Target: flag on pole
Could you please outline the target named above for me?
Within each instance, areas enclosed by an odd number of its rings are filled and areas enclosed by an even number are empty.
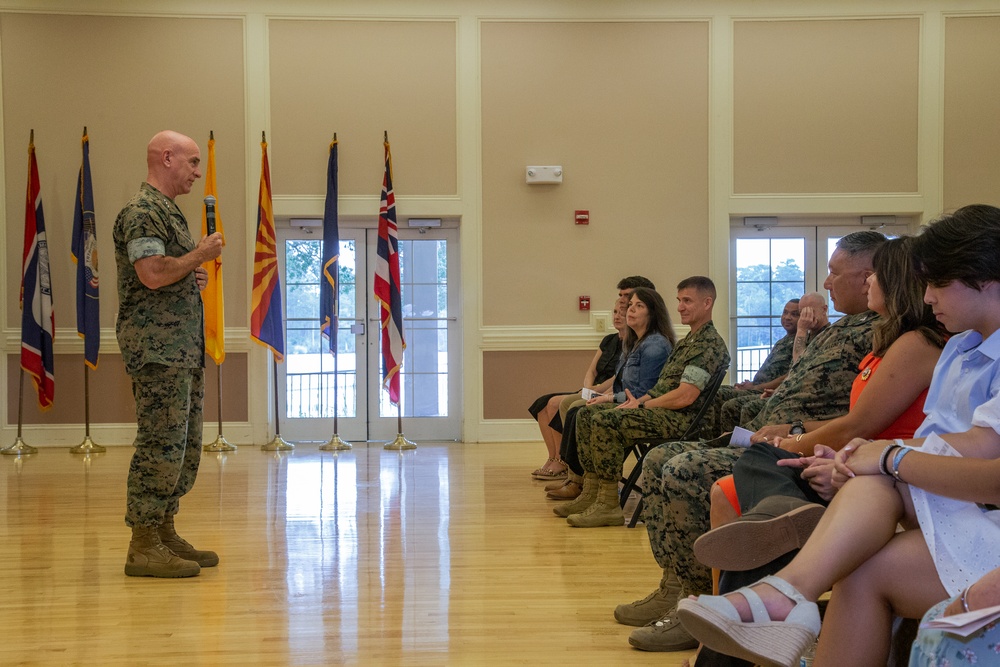
[[[89,156],[89,137],[85,127],[82,139],[82,162],[78,180],[74,205],[74,215],[71,252],[77,271],[76,297],[77,327],[79,336],[84,339],[84,362],[92,369],[97,369],[100,345],[99,286],[96,222]]]
[[[20,303],[22,314],[21,368],[32,377],[37,392],[40,409],[47,410],[52,406],[54,399],[54,313],[52,299],[49,260],[40,190],[40,184],[34,148],[32,130],[29,142],[29,158]]]
[[[398,404],[400,396],[399,372],[401,368],[403,353],[406,347],[403,331],[397,228],[394,196],[392,182],[390,146],[386,135],[384,140],[385,166],[379,216],[377,251],[374,282],[374,296],[380,305],[381,343],[383,366],[383,387],[387,389],[392,403]]]
[[[251,318],[251,337],[259,343],[271,349],[276,361],[282,361],[284,354],[284,343],[282,313],[281,290],[276,251],[276,237],[272,209],[267,144],[262,134],[261,147],[262,151],[261,174],[258,201],[258,213],[252,289]]]
[[[321,334],[329,340],[330,352],[337,354],[337,330],[338,322],[337,275],[339,255],[338,201],[338,142],[335,135],[330,145],[328,163],[327,186],[323,224],[323,279],[320,286],[321,324]]]
[[[208,274],[207,287],[201,292],[204,306],[206,353],[220,366],[225,359],[223,282],[222,269],[222,261],[221,256],[202,264]],[[208,143],[205,176],[205,197],[212,196],[218,201],[216,178],[214,132],[210,132]],[[223,247],[225,240],[222,221],[218,204],[215,205],[215,231],[223,235]],[[207,235],[207,205],[203,205],[202,214],[202,236]]]

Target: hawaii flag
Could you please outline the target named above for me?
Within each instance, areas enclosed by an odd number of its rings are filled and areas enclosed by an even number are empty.
[[[49,265],[49,260],[40,190],[40,183],[35,155],[32,132],[29,142],[29,158],[20,303],[22,311],[22,335],[21,366],[32,378],[37,391],[40,409],[46,410],[52,406],[54,398],[54,316]]]
[[[82,142],[83,157],[79,174],[74,205],[74,215],[71,252],[77,271],[76,297],[77,327],[79,336],[84,339],[84,361],[92,370],[97,368],[100,344],[99,283],[95,211],[89,157],[89,138],[85,127]]]
[[[225,356],[223,287],[222,272],[222,255],[202,265],[208,273],[208,284],[201,294],[204,304],[206,352],[218,366],[223,363]],[[211,132],[207,147],[207,162],[205,174],[205,197],[212,196],[218,201],[216,182],[215,151],[214,132]],[[219,207],[216,203],[215,216],[215,230],[223,236],[223,247],[225,244],[225,237]],[[207,235],[207,206],[202,207],[202,236]]]
[[[283,361],[284,349],[281,291],[276,252],[276,238],[273,217],[268,158],[266,141],[262,140],[261,145],[262,152],[260,184],[258,202],[258,214],[252,290],[251,317],[251,337],[259,343],[271,349],[274,355],[275,361]]]
[[[383,367],[383,386],[388,389],[391,402],[398,405],[400,396],[399,374],[406,345],[403,336],[400,278],[396,214],[392,182],[390,146],[386,135],[384,142],[385,156],[385,166],[378,225],[378,237],[374,284],[374,296],[380,305],[381,343]]]

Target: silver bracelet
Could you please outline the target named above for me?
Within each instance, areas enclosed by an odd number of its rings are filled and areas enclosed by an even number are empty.
[[[967,613],[971,611],[968,604],[967,597],[968,599],[968,594],[971,589],[972,585],[963,590],[960,597],[960,601],[963,609],[963,611]]]

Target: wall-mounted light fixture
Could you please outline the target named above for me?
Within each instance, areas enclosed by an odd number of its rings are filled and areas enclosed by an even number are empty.
[[[861,225],[869,227],[873,230],[887,226],[896,224],[896,215],[869,215],[867,216],[861,216]]]
[[[743,218],[743,224],[747,227],[753,227],[760,231],[769,228],[774,227],[778,225],[778,217],[769,216],[748,216]]]
[[[553,166],[526,166],[526,183],[531,185],[544,184],[558,184],[563,182],[563,170],[560,164]]]

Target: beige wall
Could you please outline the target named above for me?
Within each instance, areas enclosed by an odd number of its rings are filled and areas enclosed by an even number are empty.
[[[367,21],[275,19],[268,22],[273,189],[279,195],[305,195],[325,192],[327,146],[334,132],[338,132],[340,171],[339,186],[341,195],[367,195],[380,185],[383,171],[382,152],[383,131],[388,131],[393,150],[393,176],[396,195],[457,195],[456,134],[456,34],[454,21]]]
[[[588,314],[578,310],[578,296],[590,295],[596,306],[608,311],[619,278],[639,273],[664,286],[708,269],[708,25],[698,22],[551,23],[523,22],[485,23],[482,28],[483,177],[483,322],[489,325],[586,324]],[[526,185],[526,165],[561,165],[565,173],[562,185]],[[590,210],[590,225],[574,225],[574,210]]]
[[[1000,16],[986,17],[950,17],[946,23],[946,41],[944,103],[944,207],[949,210],[970,203],[987,203],[1000,206],[1000,146],[1000,21]]]
[[[917,135],[919,47],[919,22],[918,18],[865,20],[741,21],[735,25],[734,54],[734,191],[738,193],[840,193],[917,192]]]
[[[536,395],[558,387],[555,363],[575,385],[599,339],[619,276],[648,274],[669,299],[679,278],[696,273],[711,275],[721,287],[716,323],[727,334],[729,220],[755,214],[802,220],[889,213],[919,221],[971,200],[999,203],[996,120],[1000,113],[1000,13],[994,0],[937,0],[801,3],[773,0],[606,2],[543,0],[393,2],[288,0],[186,2],[163,0],[152,10],[147,2],[0,0],[0,73],[3,99],[0,225],[3,350],[0,385],[8,391],[3,436],[11,433],[20,314],[17,308],[28,130],[35,129],[52,263],[57,316],[57,412],[25,419],[56,441],[55,425],[72,426],[74,369],[82,347],[74,332],[73,276],[68,249],[81,129],[90,129],[100,256],[103,262],[101,386],[117,396],[128,389],[115,353],[111,227],[117,211],[142,180],[144,145],[153,132],[172,126],[204,143],[211,129],[218,139],[220,210],[226,225],[227,345],[234,356],[231,419],[249,439],[267,436],[269,361],[248,339],[249,282],[262,130],[268,131],[275,212],[279,220],[322,215],[327,147],[334,131],[341,141],[341,211],[344,224],[371,224],[377,210],[382,130],[391,132],[399,216],[434,215],[460,221],[463,414],[466,440],[536,437],[524,409]],[[527,164],[561,164],[566,178],[559,186],[527,186],[523,174]],[[94,424],[124,441],[128,395]],[[199,218],[200,191],[179,201],[193,225]],[[590,226],[573,225],[574,209],[590,210]],[[575,304],[585,293],[595,309],[583,314]]]

